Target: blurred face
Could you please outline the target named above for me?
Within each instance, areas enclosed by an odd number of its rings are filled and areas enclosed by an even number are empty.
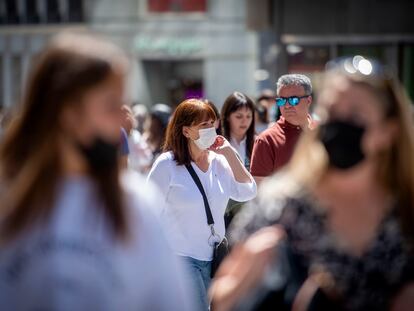
[[[396,127],[394,121],[384,119],[383,111],[381,109],[381,103],[375,94],[365,87],[353,83],[344,77],[336,77],[331,80],[320,96],[320,108],[327,113],[330,120],[334,120],[349,121],[353,123],[364,127],[365,131],[363,135],[361,144],[362,150],[367,159],[374,158],[380,151],[389,149],[396,135]]]
[[[253,113],[249,108],[245,107],[243,107],[233,112],[229,115],[228,120],[230,127],[231,136],[243,137],[246,135],[247,131],[252,123],[253,117]]]
[[[122,113],[121,109],[123,101],[124,89],[124,77],[112,75],[102,83],[87,91],[82,98],[80,107],[77,105],[69,105],[65,115],[64,126],[68,135],[77,141],[87,146],[93,143],[94,139],[98,137],[112,143],[118,143],[120,140],[120,129],[122,122]]]
[[[264,98],[260,100],[260,103],[265,107],[268,109],[272,109],[271,108],[274,104],[274,97],[266,97],[268,98]]]
[[[296,106],[291,106],[287,100],[286,104],[280,108],[281,114],[285,119],[288,122],[294,125],[301,125],[306,124],[310,105],[312,101],[312,97],[308,95],[308,97],[300,99],[300,101]],[[283,97],[287,98],[293,96],[301,97],[307,95],[303,87],[295,85],[291,85],[287,86],[284,86],[279,89],[278,97]]]
[[[122,126],[128,134],[133,129],[137,127],[137,122],[130,107],[127,105],[123,105],[121,109],[122,113]]]

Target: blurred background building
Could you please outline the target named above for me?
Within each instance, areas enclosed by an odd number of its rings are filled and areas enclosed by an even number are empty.
[[[248,14],[247,22],[249,29],[256,30],[259,34],[260,50],[259,67],[270,73],[270,78],[262,82],[262,87],[271,87],[278,76],[285,73],[300,72],[309,74],[317,88],[318,80],[318,75],[324,68],[327,61],[337,57],[359,55],[376,58],[390,67],[397,74],[404,84],[412,99],[414,98],[414,22],[411,16],[414,11],[414,1],[410,0],[267,0],[261,1],[247,0]]]
[[[414,25],[411,15],[414,10],[414,1],[404,0],[171,0],[0,0],[0,106],[7,107],[17,105],[32,59],[46,43],[50,36],[64,29],[91,29],[107,36],[120,45],[128,52],[132,60],[130,86],[131,100],[150,106],[160,101],[175,106],[186,97],[207,97],[221,106],[226,96],[236,89],[253,96],[265,88],[273,88],[278,76],[288,72],[309,73],[317,86],[318,76],[328,59],[340,56],[360,54],[377,58],[389,65],[396,71],[410,94],[414,99]]]
[[[63,29],[70,28],[82,29],[87,28],[103,33],[120,45],[128,52],[133,60],[131,67],[131,88],[132,100],[148,105],[162,102],[174,105],[186,97],[203,96],[220,103],[228,94],[236,89],[255,94],[257,86],[253,77],[258,61],[258,52],[257,35],[246,28],[246,6],[244,1],[234,0],[219,1],[211,0],[83,0],[0,0],[0,52],[1,56],[0,63],[0,103],[5,106],[10,106],[17,100],[32,57],[41,49],[51,35]]]

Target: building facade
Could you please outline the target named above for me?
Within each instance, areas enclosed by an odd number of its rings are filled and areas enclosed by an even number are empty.
[[[360,55],[377,59],[391,68],[403,83],[409,95],[414,99],[414,23],[411,15],[414,10],[414,1],[410,0],[294,0],[247,0],[248,14],[247,20],[249,28],[259,32],[260,58],[259,67],[270,72],[270,78],[262,82],[262,87],[268,87],[273,85],[279,75],[290,72],[298,72],[305,73],[311,76],[317,89],[320,74],[325,68],[326,61],[339,57]]]
[[[5,0],[0,7],[0,56],[0,106],[9,107],[18,102],[32,59],[42,48],[50,37],[60,31],[68,29],[82,30],[87,29],[103,34],[119,45],[129,54],[131,61],[129,87],[130,101],[149,105],[162,102],[174,106],[187,97],[206,97],[220,106],[227,95],[236,90],[255,95],[257,91],[257,84],[253,74],[257,68],[258,52],[257,34],[246,27],[246,8],[245,1],[235,0],[179,0],[86,0],[82,1],[60,0]],[[35,4],[28,8],[28,3]]]
[[[262,88],[273,88],[278,77],[282,74],[293,72],[307,73],[311,77],[317,90],[320,75],[329,59],[349,55],[361,55],[376,58],[393,68],[405,86],[412,99],[414,99],[414,24],[410,13],[414,11],[414,1],[408,0],[174,0],[0,0],[0,107],[11,107],[17,104],[32,60],[54,34],[67,29],[83,30],[87,29],[103,34],[121,46],[129,55],[131,59],[129,86],[130,101],[142,103],[148,106],[161,102],[174,106],[184,99],[190,97],[207,97],[221,107],[226,96],[236,90],[255,96]]]

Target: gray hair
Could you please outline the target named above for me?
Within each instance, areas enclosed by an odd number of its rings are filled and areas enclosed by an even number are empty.
[[[276,85],[277,87],[277,94],[279,94],[280,89],[285,86],[295,85],[296,86],[302,86],[304,90],[306,95],[311,95],[312,93],[312,85],[310,80],[307,76],[300,74],[285,74],[287,75],[282,75],[278,80]]]

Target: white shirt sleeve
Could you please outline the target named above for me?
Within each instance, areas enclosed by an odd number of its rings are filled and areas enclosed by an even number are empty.
[[[228,176],[229,180],[229,189],[230,193],[229,194],[231,199],[241,202],[249,201],[255,198],[257,193],[257,187],[255,182],[252,176],[250,176],[250,182],[246,183],[240,183],[235,180],[232,170],[227,160],[224,156],[218,156],[221,165],[224,171],[223,173]]]
[[[168,197],[167,196],[169,189],[171,178],[171,171],[170,167],[172,158],[171,160],[172,155],[168,152],[160,155],[154,163],[151,169],[147,178],[147,182],[154,183],[158,188],[158,189],[164,197]]]

